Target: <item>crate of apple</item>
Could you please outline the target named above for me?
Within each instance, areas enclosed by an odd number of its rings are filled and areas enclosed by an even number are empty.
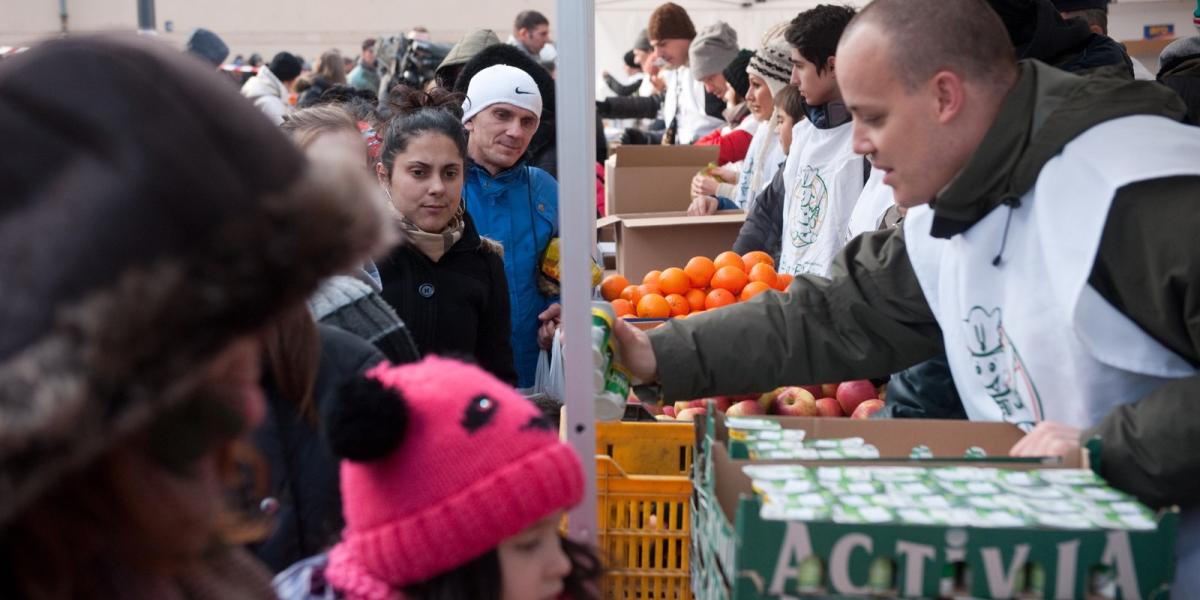
[[[695,416],[706,414],[710,399],[716,410],[730,416],[751,416],[768,415],[802,417],[819,417],[867,419],[884,407],[886,386],[876,387],[870,380],[856,380],[833,384],[780,387],[767,393],[736,396],[717,396],[697,400],[683,401],[663,407],[661,420],[692,421]]]

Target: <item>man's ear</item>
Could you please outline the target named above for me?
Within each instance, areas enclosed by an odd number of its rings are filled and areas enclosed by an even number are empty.
[[[469,133],[474,131],[474,122],[473,124],[474,119],[472,118],[473,119],[469,120],[465,123],[464,122],[464,127]]]
[[[966,99],[966,91],[965,83],[959,75],[949,70],[944,70],[936,73],[931,80],[930,84],[936,103],[937,122],[944,124],[951,121],[962,112]]]
[[[836,66],[836,56],[829,56],[826,62],[826,68],[830,74],[836,77],[835,64]]]

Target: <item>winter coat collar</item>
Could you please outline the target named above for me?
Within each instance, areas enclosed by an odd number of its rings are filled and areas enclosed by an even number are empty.
[[[511,167],[498,173],[493,175],[484,167],[475,162],[468,157],[467,162],[469,174],[474,175],[495,181],[501,184],[506,185],[516,182],[524,182],[527,175],[528,162],[524,156],[520,160]]]
[[[813,126],[819,129],[832,129],[851,121],[851,116],[843,102],[839,101],[834,101],[821,106],[811,106],[804,103],[804,108],[807,118],[812,122]]]
[[[1086,78],[1073,75],[1037,61],[1020,61],[1018,80],[1005,99],[993,125],[966,166],[931,202],[935,215],[931,232],[935,237],[948,238],[967,230],[998,206],[1006,203],[1015,208],[1023,195],[1031,189],[1046,162],[1058,154],[1065,145],[1089,128],[1106,121],[1131,115],[1157,115],[1179,120],[1187,111],[1181,100],[1170,90],[1154,82],[1129,81],[1109,78]]]

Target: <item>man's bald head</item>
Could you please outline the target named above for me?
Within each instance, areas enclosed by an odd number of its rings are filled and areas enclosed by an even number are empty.
[[[1007,89],[1016,76],[1015,53],[1002,21],[985,0],[875,0],[860,12],[847,28],[842,38],[843,44],[856,29],[872,26],[887,39],[892,67],[906,88],[913,90],[925,83],[938,71],[949,70],[955,72],[965,81],[981,86]]]

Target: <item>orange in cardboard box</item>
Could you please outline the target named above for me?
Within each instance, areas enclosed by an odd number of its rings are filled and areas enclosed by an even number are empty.
[[[691,280],[687,273],[682,269],[676,267],[672,267],[662,271],[659,277],[659,285],[664,294],[685,294],[691,287]]]
[[[730,291],[720,288],[711,290],[706,297],[705,304],[706,311],[735,303],[737,299]]]
[[[643,318],[669,318],[671,315],[671,306],[664,297],[656,293],[648,293],[641,298],[637,305],[637,316]]]
[[[689,278],[693,288],[706,288],[716,270],[716,266],[712,260],[704,256],[695,256],[690,259],[684,269]]]
[[[726,290],[735,295],[740,293],[748,282],[747,274],[742,270],[733,266],[721,266],[718,269],[711,282],[712,287]]]
[[[748,278],[750,282],[761,282],[770,287],[774,286],[778,277],[776,271],[770,264],[764,263],[758,263],[748,270]]]
[[[602,280],[601,289],[602,297],[610,302],[621,297],[622,292],[630,285],[628,280],[623,276],[619,274],[610,274]]]

